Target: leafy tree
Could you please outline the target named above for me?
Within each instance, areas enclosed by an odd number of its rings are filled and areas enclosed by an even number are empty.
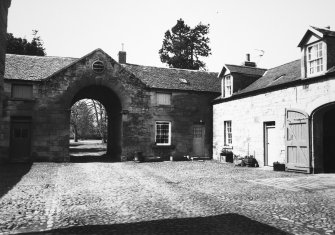
[[[90,99],[85,99],[77,102],[72,106],[71,111],[70,126],[73,137],[75,142],[77,142],[79,138],[95,138],[100,137],[103,143],[107,143],[107,126],[108,118],[107,113],[104,107],[100,102]]]
[[[102,141],[102,143],[106,143],[107,141],[107,126],[108,118],[107,113],[104,107],[101,103],[91,99],[89,103],[89,106],[91,110],[93,110],[95,118],[95,122],[97,125],[97,129]]]
[[[211,50],[209,46],[209,40],[208,36],[209,30],[209,25],[204,25],[200,22],[196,27],[192,28],[185,24],[183,20],[179,19],[176,25],[172,27],[171,32],[170,30],[166,31],[163,41],[162,48],[159,50],[160,58],[163,63],[167,63],[169,67],[186,69],[197,70],[205,70],[206,66],[204,62],[199,59],[199,57],[206,57],[211,54]]]
[[[70,122],[71,130],[73,133],[75,143],[76,141],[77,143],[79,138],[86,138],[90,137],[95,134],[94,133],[94,117],[89,107],[85,101],[86,100],[82,100],[77,102],[72,106],[71,111]]]
[[[43,46],[43,42],[40,37],[41,36],[37,36],[38,32],[37,30],[33,30],[32,34],[33,38],[30,43],[27,39],[18,37],[14,37],[12,33],[7,33],[7,48],[6,53],[24,55],[30,55],[45,56],[46,54],[45,49]]]

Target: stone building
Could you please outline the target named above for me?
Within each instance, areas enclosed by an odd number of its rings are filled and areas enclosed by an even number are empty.
[[[1,134],[5,141],[0,147],[2,161],[69,161],[69,154],[70,110],[72,105],[79,100],[86,98],[94,99],[102,103],[108,112],[108,133],[107,154],[111,160],[120,161],[122,155],[129,158],[137,151],[141,151],[146,156],[159,156],[165,158],[188,155],[199,156],[208,158],[212,156],[212,114],[211,101],[220,94],[220,80],[217,73],[135,65],[126,63],[126,52],[120,52],[118,62],[101,50],[98,49],[81,58],[47,57],[15,55],[8,54],[6,58],[6,68],[4,90],[3,114],[2,121],[5,125]]]
[[[261,166],[272,166],[274,162],[286,163],[286,170],[305,172],[335,172],[335,32],[327,28],[310,27],[305,34],[299,44],[301,51],[301,59],[267,70],[257,70],[252,64],[248,66],[237,66],[233,68],[229,65],[225,65],[220,75],[222,86],[221,96],[214,101],[213,106],[213,158],[218,159],[223,148],[230,149],[235,155],[254,155]],[[235,81],[236,67],[244,76],[253,73],[257,73],[258,78],[248,86],[244,87]]]
[[[11,0],[2,0],[4,1],[0,1],[0,157],[5,155],[4,154],[1,150],[1,146],[3,146],[7,144],[8,140],[6,140],[4,135],[2,134],[6,128],[4,123],[2,122],[2,118],[3,90],[4,79],[5,65],[5,60],[7,33],[7,29],[8,9],[11,4]]]

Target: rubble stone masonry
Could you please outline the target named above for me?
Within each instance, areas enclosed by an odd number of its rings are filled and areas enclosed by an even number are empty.
[[[317,108],[325,104],[330,103],[335,101],[335,76],[321,79],[310,78],[303,86],[303,84],[256,94],[241,98],[224,101],[213,105],[213,158],[219,160],[221,151],[224,146],[224,121],[232,121],[232,150],[234,154],[244,156],[248,154],[254,155],[261,166],[264,165],[264,122],[270,122],[275,121],[276,141],[276,154],[275,159],[281,162],[285,161],[285,109],[290,108],[298,109],[305,112],[309,115]],[[316,150],[319,146],[311,146],[315,154],[312,158],[312,168],[321,168],[321,157],[317,157]],[[318,138],[317,135],[312,138]]]

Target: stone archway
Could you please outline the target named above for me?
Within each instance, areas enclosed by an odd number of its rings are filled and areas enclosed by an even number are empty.
[[[114,161],[120,160],[122,149],[122,115],[121,113],[122,109],[122,105],[120,100],[116,94],[112,90],[105,86],[99,85],[92,85],[83,88],[76,93],[73,98],[71,102],[70,109],[73,104],[82,99],[93,99],[99,101],[105,108],[108,114],[108,118],[107,153],[109,160]]]
[[[311,115],[312,121],[312,126],[311,130],[312,134],[312,154],[314,165],[314,173],[335,173],[335,102],[332,102],[319,107],[313,111]]]

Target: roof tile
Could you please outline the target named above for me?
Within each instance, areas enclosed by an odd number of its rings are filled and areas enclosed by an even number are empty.
[[[6,56],[5,79],[31,80],[34,81],[42,80],[61,69],[77,60],[76,58],[63,57],[43,56],[33,56],[21,55],[7,54]]]
[[[169,89],[198,91],[215,92],[220,92],[220,80],[218,77],[218,73],[180,69],[162,68],[157,67],[128,64],[122,64],[123,67],[132,73],[150,88]],[[6,64],[5,79],[11,79],[35,81],[39,81],[44,79],[74,62],[80,59],[75,58],[42,56],[32,56],[22,55],[6,54]]]
[[[299,59],[274,68],[268,70],[264,75],[249,86],[237,93],[236,94],[246,93],[248,92],[257,90],[282,84],[291,82],[297,80],[301,79],[301,64],[300,59]]]
[[[131,72],[137,77],[143,81],[148,87],[162,89],[167,89],[188,90],[197,91],[220,92],[220,80],[218,77],[218,73],[201,71],[189,70],[182,69],[166,68],[147,66],[138,65],[130,64],[123,64],[124,67]],[[186,80],[187,82],[183,81]]]

